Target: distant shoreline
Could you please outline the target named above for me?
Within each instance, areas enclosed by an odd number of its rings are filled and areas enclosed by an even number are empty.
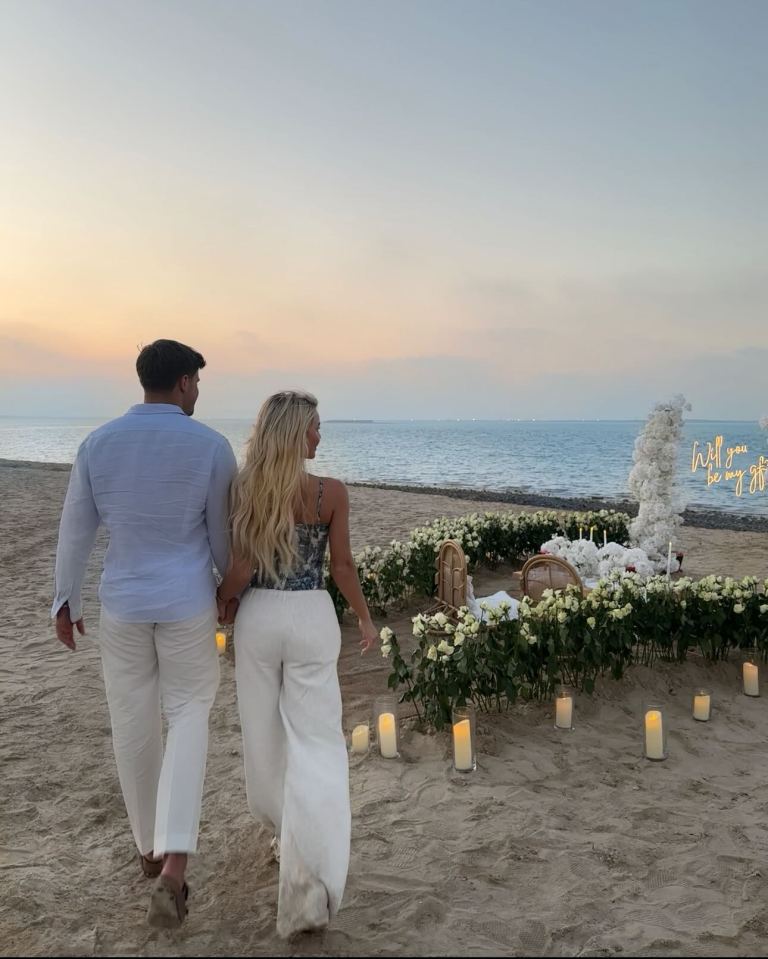
[[[468,488],[347,481],[347,486],[391,490],[417,494],[440,495],[456,499],[507,503],[511,505],[534,506],[549,509],[575,511],[613,509],[625,512],[632,516],[637,514],[637,505],[630,501],[596,497],[567,497],[543,494],[534,494],[516,490],[485,490]],[[700,509],[686,509],[683,514],[684,524],[701,528],[757,532],[768,532],[768,517],[732,513],[724,511]],[[46,471],[71,471],[71,464],[34,461],[0,459],[0,469],[36,469]]]

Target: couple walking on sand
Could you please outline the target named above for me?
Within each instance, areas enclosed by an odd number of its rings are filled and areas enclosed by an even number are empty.
[[[307,474],[304,460],[313,458],[320,439],[317,400],[307,392],[287,391],[270,396],[261,407],[239,472],[229,442],[217,432],[192,420],[205,360],[197,351],[173,340],[159,340],[141,350],[136,365],[145,401],[90,434],[78,449],[62,513],[56,562],[54,616],[58,640],[75,650],[75,631],[84,634],[81,593],[88,558],[100,524],[108,530],[109,540],[99,592],[101,607],[99,641],[119,779],[143,874],[155,879],[148,908],[148,923],[165,929],[180,926],[188,912],[187,856],[196,852],[208,739],[208,718],[220,677],[214,637],[216,622],[235,622],[236,675],[248,801],[252,814],[275,831],[273,846],[280,863],[277,930],[283,937],[326,926],[339,908],[347,876],[350,840],[348,772],[337,670],[341,634],[331,599],[323,587],[323,563],[329,545],[332,577],[358,617],[363,652],[378,639],[359,584],[349,542],[349,502],[342,482]],[[169,728],[163,750],[162,714]],[[223,577],[217,589],[213,566]]]

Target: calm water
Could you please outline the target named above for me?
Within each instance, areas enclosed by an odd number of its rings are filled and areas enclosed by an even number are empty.
[[[501,491],[511,489],[568,496],[625,497],[635,441],[643,421],[380,421],[374,422],[325,422],[314,470],[348,480],[420,485],[450,486]],[[768,457],[768,436],[756,422],[686,420],[678,464],[680,479],[690,505],[768,516],[768,490],[749,495],[749,468],[762,454]],[[0,458],[71,463],[80,441],[104,420],[0,418]],[[693,441],[704,444],[722,434],[724,446],[746,445],[749,452],[734,456],[733,469],[746,469],[743,496],[736,497],[733,478],[707,487],[704,469],[694,474],[690,470]],[[250,430],[250,420],[202,420],[228,437],[239,456]]]

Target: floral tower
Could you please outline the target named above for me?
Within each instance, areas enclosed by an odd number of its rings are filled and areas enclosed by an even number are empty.
[[[677,455],[682,434],[683,412],[692,408],[679,393],[671,402],[657,404],[650,414],[636,441],[633,455],[634,465],[627,480],[630,493],[638,504],[638,516],[631,522],[629,532],[632,545],[644,550],[659,570],[666,569],[668,543],[674,540],[676,531],[682,523],[682,513],[686,505],[677,484]],[[672,571],[678,568],[678,562],[673,558]]]

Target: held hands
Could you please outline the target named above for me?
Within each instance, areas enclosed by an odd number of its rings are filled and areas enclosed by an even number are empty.
[[[67,602],[57,611],[55,625],[57,639],[71,650],[75,652],[76,648],[73,625],[70,616],[70,610]],[[80,635],[85,635],[84,622],[82,618],[73,623]]]
[[[368,621],[359,620],[358,624],[361,636],[360,644],[361,650],[361,655],[367,652],[379,642],[379,632],[369,617]]]
[[[217,590],[216,598],[218,613],[218,621],[220,625],[229,625],[233,623],[239,606],[239,599],[234,597],[226,601],[221,598]]]

